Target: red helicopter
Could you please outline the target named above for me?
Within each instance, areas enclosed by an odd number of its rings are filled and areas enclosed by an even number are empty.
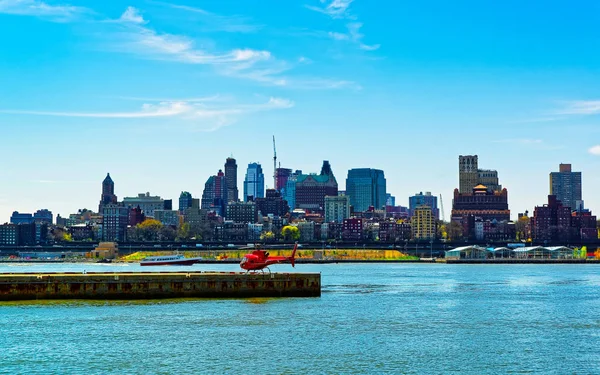
[[[251,253],[245,255],[240,264],[240,267],[248,272],[253,271],[260,271],[266,269],[270,271],[268,267],[274,264],[290,264],[295,268],[295,258],[297,251],[298,247],[298,243],[296,243],[291,257],[277,256],[271,257],[266,250],[256,250]]]

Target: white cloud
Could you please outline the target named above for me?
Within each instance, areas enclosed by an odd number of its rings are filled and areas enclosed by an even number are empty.
[[[129,6],[121,16],[119,19],[120,22],[128,22],[136,24],[144,24],[148,22],[143,17],[139,11],[139,10],[131,6]]]
[[[353,1],[354,0],[331,0],[328,4],[325,0],[321,0],[321,3],[327,5],[321,6],[315,6],[305,5],[305,7],[311,10],[319,12],[327,15],[333,18],[354,18],[349,14],[348,9]]]
[[[196,47],[193,40],[185,36],[176,35],[164,33],[159,33],[138,23],[129,25],[122,32],[118,33],[111,39],[115,42],[110,48],[126,53],[130,53],[140,55],[151,59],[170,60],[193,64],[205,64],[212,65],[237,63],[242,62],[253,63],[257,61],[269,60],[272,54],[268,51],[248,49],[235,49],[227,52],[219,53],[212,52]]]
[[[71,117],[117,119],[150,118],[170,118],[179,125],[197,131],[211,131],[236,122],[242,115],[265,111],[290,108],[294,106],[294,102],[285,98],[271,97],[266,102],[249,104],[221,103],[210,105],[205,102],[169,102],[145,103],[139,110],[128,112],[74,112],[22,110],[0,110],[1,113],[25,115]]]
[[[380,45],[379,44],[373,45],[368,45],[363,43],[364,34],[361,33],[360,30],[362,28],[363,24],[359,22],[351,22],[346,25],[347,33],[331,32],[328,33],[329,37],[335,40],[342,41],[348,41],[353,43],[357,45],[360,49],[368,51],[373,51],[379,49]]]
[[[592,147],[588,150],[590,154],[600,156],[600,145],[597,145]]]
[[[39,0],[0,0],[0,13],[27,16],[33,16],[47,19],[54,22],[67,22],[72,20],[85,13],[90,13],[89,8],[80,7],[69,5],[51,5]]]
[[[0,110],[0,113],[31,115],[48,116],[69,117],[103,118],[138,118],[161,117],[165,117],[179,115],[189,111],[190,107],[188,103],[182,102],[162,102],[158,104],[144,104],[139,111],[127,112],[65,112],[43,111],[4,110]]]
[[[556,112],[557,114],[568,115],[587,115],[600,114],[600,100],[580,100],[576,101],[571,101],[567,102],[564,108]]]

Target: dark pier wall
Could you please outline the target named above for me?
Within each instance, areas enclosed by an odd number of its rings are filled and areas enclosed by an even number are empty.
[[[121,300],[140,299],[184,298],[243,298],[266,297],[321,297],[321,274],[279,273],[252,274],[236,273],[202,273],[198,272],[182,273],[166,273],[88,273],[0,274],[0,301],[51,299],[117,299]]]

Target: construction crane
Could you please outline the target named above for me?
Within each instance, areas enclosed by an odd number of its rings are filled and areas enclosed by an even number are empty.
[[[440,194],[440,203],[442,215],[442,219],[444,223],[445,221],[445,214],[443,202],[442,194]]]
[[[273,142],[274,156],[273,161],[274,159],[274,177],[273,175],[274,181],[274,189],[277,189],[277,161],[276,144],[275,137],[273,134]]]

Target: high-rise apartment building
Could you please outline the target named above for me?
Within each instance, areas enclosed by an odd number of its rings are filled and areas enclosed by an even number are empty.
[[[290,208],[287,202],[282,197],[280,192],[274,189],[266,189],[266,198],[256,198],[255,201],[258,210],[263,216],[272,215],[281,217],[288,213]]]
[[[247,171],[244,182],[244,201],[248,201],[250,197],[252,199],[259,198],[264,198],[265,194],[265,184],[263,171],[261,165],[258,163],[250,163],[248,166]]]
[[[346,195],[350,197],[350,202],[353,207],[355,212],[365,212],[372,206],[376,209],[382,209],[386,204],[386,179],[382,170],[366,168],[361,168],[357,169],[352,169],[348,171],[348,176],[346,182]]]
[[[325,196],[325,222],[327,223],[334,222],[339,223],[343,223],[346,218],[347,220],[350,216],[350,200],[348,196]]]
[[[236,223],[249,223],[253,224],[257,222],[258,218],[258,212],[257,205],[253,202],[229,202],[227,206],[227,213],[226,215],[227,219]]]
[[[424,205],[428,206],[432,209],[433,215],[436,220],[439,220],[439,216],[438,201],[437,196],[432,195],[431,191],[424,194],[421,192],[413,196],[409,197],[409,217],[412,217],[417,207]]]
[[[225,178],[227,182],[227,202],[235,201],[234,202],[239,200],[239,195],[237,177],[237,171],[238,167],[235,159],[231,157],[226,159],[225,167]]]
[[[130,209],[121,204],[116,204],[110,203],[104,205],[102,213],[103,217],[102,236],[103,241],[114,242],[112,241],[120,242],[126,240],[127,227],[129,223],[129,217]]]
[[[582,191],[582,176],[581,172],[573,172],[572,169],[571,164],[559,164],[559,172],[550,172],[550,195],[556,196],[556,199],[560,201],[564,207],[568,207],[574,211],[579,211],[583,210]]]
[[[99,213],[102,214],[104,205],[111,204],[116,204],[118,200],[117,196],[114,193],[114,183],[109,173],[108,173],[105,179],[102,184],[102,191],[101,198],[99,206]]]
[[[413,215],[411,219],[411,226],[413,239],[428,240],[435,239],[436,235],[436,224],[431,207],[423,205],[416,208]]]

